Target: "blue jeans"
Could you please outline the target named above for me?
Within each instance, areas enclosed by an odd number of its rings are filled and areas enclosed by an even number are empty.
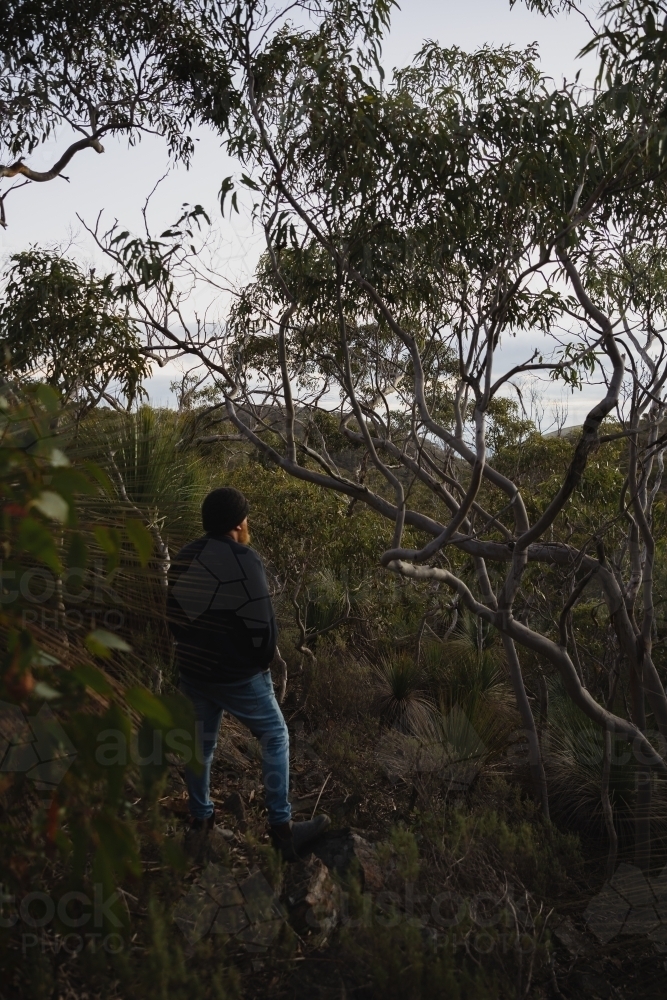
[[[262,766],[266,805],[271,826],[290,821],[291,809],[288,799],[289,783],[289,738],[286,724],[275,696],[270,671],[265,671],[240,682],[195,684],[181,678],[179,688],[193,703],[196,721],[196,752],[203,767],[198,775],[186,766],[186,777],[191,815],[197,819],[206,819],[213,815],[214,806],[210,799],[210,772],[221,720],[225,710],[246,726],[260,742],[262,750]]]

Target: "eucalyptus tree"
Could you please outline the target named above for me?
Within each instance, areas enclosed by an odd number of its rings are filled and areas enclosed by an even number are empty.
[[[341,31],[358,31],[370,41],[375,38],[395,0],[301,0],[267,3],[262,0],[171,0],[152,6],[136,0],[85,0],[74,4],[64,0],[5,0],[0,21],[0,178],[14,183],[0,189],[0,226],[6,226],[6,199],[9,193],[25,185],[69,178],[63,173],[77,154],[89,149],[103,154],[105,137],[121,136],[134,146],[145,135],[160,135],[166,142],[170,155],[188,165],[195,149],[192,127],[205,122],[225,135],[231,119],[237,120],[242,101],[236,77],[239,45],[245,44],[248,29],[259,46],[291,12],[306,18],[332,17]],[[63,144],[54,161],[40,168],[33,162],[39,146],[49,139]],[[85,164],[90,174],[95,166]]]
[[[233,98],[227,54],[218,44],[215,12],[205,0],[172,0],[153,6],[130,0],[88,0],[75,4],[62,0],[8,0],[3,5],[0,26],[0,178],[10,183],[0,190],[0,225],[6,226],[6,198],[10,192],[30,184],[68,178],[64,173],[75,156],[88,149],[103,154],[105,137],[120,136],[135,145],[144,135],[156,134],[164,137],[171,155],[188,164],[195,149],[190,127],[200,120],[213,120],[223,129]],[[53,162],[38,167],[38,148],[49,139],[61,144]],[[84,170],[94,174],[95,164],[85,160]]]
[[[126,307],[119,306],[113,291],[111,276],[97,276],[94,270],[85,273],[76,262],[56,253],[33,248],[14,255],[6,272],[0,308],[0,341],[1,365],[8,377],[44,381],[60,391],[63,402],[75,410],[78,418],[102,401],[116,409],[131,407],[141,392],[142,381],[150,373],[139,330]]]
[[[256,47],[256,4],[246,4],[229,31],[243,93],[229,147],[246,166],[240,182],[255,195],[254,216],[266,235],[266,251],[253,282],[241,291],[225,324],[188,324],[170,266],[187,273],[192,259],[183,225],[158,240],[137,241],[116,230],[97,237],[123,274],[119,287],[148,325],[154,356],[184,356],[212,375],[223,397],[220,407],[233,428],[289,474],[365,503],[394,524],[393,542],[382,557],[383,566],[409,579],[437,581],[451,588],[468,610],[500,631],[528,741],[536,795],[549,814],[545,774],[516,646],[531,652],[558,673],[571,699],[606,732],[631,742],[645,767],[667,772],[666,756],[648,739],[646,705],[663,740],[667,735],[667,697],[650,649],[654,630],[651,509],[661,488],[665,362],[662,346],[662,301],[654,295],[665,246],[663,49],[651,43],[656,29],[640,3],[608,5],[596,39],[610,72],[592,93],[574,85],[552,90],[537,71],[534,52],[486,48],[472,55],[430,44],[387,87],[378,76],[377,47],[358,48],[359,34],[327,16],[312,30],[282,29]],[[552,377],[574,387],[598,373],[600,399],[588,412],[565,473],[544,508],[533,513],[516,481],[496,467],[485,442],[489,415],[517,377]],[[601,698],[579,669],[568,615],[592,578],[604,596],[621,653],[619,665],[633,696],[628,719],[613,694]],[[610,438],[601,429],[605,421],[628,442],[628,478],[617,500],[627,539],[620,539],[617,520],[585,533],[567,530],[567,513],[592,455]],[[569,581],[553,629],[531,617],[531,565],[557,566]],[[339,462],[322,413],[339,413],[336,431],[364,455],[353,467]],[[502,352],[510,337],[534,335],[522,361],[507,370]],[[223,208],[234,182],[227,178],[221,189]],[[406,528],[421,535],[417,543],[405,544]],[[613,33],[618,24],[627,37],[625,50]]]

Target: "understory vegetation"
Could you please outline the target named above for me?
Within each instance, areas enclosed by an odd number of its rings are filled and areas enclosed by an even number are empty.
[[[609,844],[601,803],[603,740],[543,664],[527,656],[522,664],[536,717],[549,785],[553,820],[545,821],[532,794],[526,739],[512,694],[505,653],[496,635],[437,586],[378,574],[374,567],[387,535],[382,520],[365,509],[290,479],[241,442],[181,448],[188,416],[144,407],[130,414],[96,411],[62,438],[53,434],[54,423],[67,419],[49,389],[5,396],[4,482],[22,477],[5,515],[5,567],[48,566],[65,587],[50,589],[41,570],[17,601],[4,604],[11,662],[5,672],[5,697],[25,706],[39,700],[52,708],[77,754],[63,779],[46,798],[28,774],[3,775],[3,870],[6,880],[2,953],[12,997],[93,996],[202,997],[339,995],[345,988],[367,997],[522,997],[580,990],[592,965],[601,984],[613,974],[633,996],[649,996],[661,980],[661,959],[641,935],[586,952],[585,963],[561,944],[558,927],[583,926],[583,914],[604,881]],[[287,923],[269,947],[247,948],[233,938],[188,938],[173,917],[202,872],[179,848],[187,809],[179,753],[151,762],[154,734],[193,724],[177,693],[173,649],[165,629],[161,558],[200,533],[199,504],[210,487],[235,484],[250,497],[252,541],[266,560],[280,626],[280,647],[289,669],[284,711],[292,736],[292,802],[298,819],[321,807],[332,816],[334,830],[356,830],[374,854],[333,872],[341,896],[338,927],[323,939],[309,926],[299,934]],[[213,860],[240,877],[259,868],[279,891],[287,874],[268,845],[257,743],[229,718],[223,724],[211,792],[233,834]],[[101,881],[113,902],[93,937],[80,938],[38,901],[15,918],[15,904],[37,884],[55,900]],[[634,861],[638,764],[620,743],[612,761],[609,787],[621,863]],[[599,595],[592,586],[578,606],[574,629],[591,685],[606,683],[605,666],[616,653]],[[523,421],[520,459],[536,488],[566,464],[572,444],[567,438],[545,438]],[[667,813],[664,783],[657,779],[651,807],[651,872],[658,875],[667,861]],[[584,520],[599,502],[596,480],[618,470],[603,454],[584,479],[578,502]],[[134,736],[137,754],[101,760],[97,747],[111,728]],[[48,505],[56,487],[73,505],[59,528]],[[559,579],[540,579],[545,615]],[[496,461],[517,461],[511,443],[497,452]],[[614,693],[620,707],[628,696],[622,679]],[[633,968],[640,960],[646,972],[635,988]],[[667,625],[658,619],[658,651]]]

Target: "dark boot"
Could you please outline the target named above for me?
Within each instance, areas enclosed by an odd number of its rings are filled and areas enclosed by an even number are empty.
[[[298,822],[292,822],[270,827],[271,839],[274,847],[279,850],[287,861],[295,861],[299,859],[300,853],[304,847],[309,844],[322,834],[330,825],[330,820],[328,816],[321,814],[308,821]]]
[[[183,851],[189,858],[195,862],[202,860],[204,855],[207,841],[209,833],[214,824],[214,815],[206,819],[201,819],[191,818],[186,828],[183,840]]]

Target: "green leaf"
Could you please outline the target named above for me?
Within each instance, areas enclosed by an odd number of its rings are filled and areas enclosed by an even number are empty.
[[[56,690],[44,681],[38,681],[33,688],[33,695],[48,701],[56,699],[62,696],[60,692]]]
[[[172,721],[171,732],[166,735],[166,746],[168,751],[175,754],[185,761],[194,773],[200,774],[203,766],[196,756],[192,757],[192,749],[195,745],[196,735],[196,720],[192,702],[178,691],[172,694],[160,694],[160,700],[170,713]]]
[[[180,873],[185,873],[187,870],[187,858],[181,846],[173,839],[165,837],[160,845],[163,859],[166,865],[170,868]]]
[[[111,696],[115,691],[101,670],[91,664],[83,664],[74,668],[70,673],[83,684],[102,696]]]
[[[125,529],[128,537],[137,552],[142,567],[147,566],[153,552],[153,540],[149,531],[143,523],[137,519],[128,519],[125,524]]]
[[[21,523],[18,534],[18,544],[20,549],[33,555],[59,575],[62,570],[60,559],[54,539],[45,525],[31,517],[26,517]]]
[[[36,388],[35,392],[38,399],[48,414],[53,414],[57,413],[61,406],[61,401],[58,393],[50,386],[46,384],[39,384]]]
[[[169,710],[160,698],[141,685],[128,689],[125,693],[125,698],[129,705],[155,725],[167,728],[173,726],[173,719]]]
[[[51,490],[44,490],[37,498],[32,501],[31,506],[35,507],[45,516],[63,523],[67,521],[69,510],[69,505],[65,499],[58,493]]]
[[[116,634],[102,629],[97,629],[87,635],[85,641],[85,645],[90,652],[102,658],[108,658],[111,654],[111,650],[118,650],[128,652],[131,648],[126,641]]]
[[[51,487],[69,498],[76,494],[90,495],[95,493],[95,487],[93,482],[85,475],[81,472],[77,470],[69,468],[62,468],[54,473],[50,481]]]
[[[255,191],[259,191],[261,190],[258,184],[251,178],[247,174],[242,174],[241,179],[241,183],[247,187]]]
[[[161,701],[169,713],[174,727],[184,729],[194,734],[196,719],[192,703],[189,699],[179,692],[171,694],[163,694],[159,696]]]
[[[129,762],[132,736],[132,727],[130,717],[113,701],[99,721],[100,725],[95,735],[95,758],[97,763],[102,765],[108,788],[108,800],[110,804],[117,803],[121,798],[124,787],[124,775]],[[100,753],[100,749],[111,736],[110,754]]]
[[[118,553],[120,546],[120,536],[117,529],[99,526],[94,529],[94,534],[97,541],[101,548],[108,554],[113,555]]]
[[[88,461],[83,464],[87,471],[99,484],[106,493],[113,496],[115,492],[112,481],[106,472],[100,466],[93,462]]]
[[[94,877],[99,873],[101,881],[108,896],[107,906],[102,908],[102,913],[112,911],[115,916],[127,921],[127,910],[122,905],[115,891],[117,876],[127,872],[138,875],[142,872],[138,854],[136,838],[129,824],[112,813],[105,811],[94,818],[92,824],[98,839],[98,850],[93,866]],[[118,901],[111,905],[111,898]]]
[[[58,448],[53,448],[50,455],[50,463],[53,468],[63,468],[68,467],[70,463],[68,458],[62,450]]]
[[[117,529],[99,526],[94,529],[94,536],[103,551],[107,553],[107,567],[110,572],[114,568],[120,563],[120,547],[121,541],[120,534]]]
[[[162,726],[155,726],[148,718],[144,718],[137,734],[137,742],[138,760],[144,787],[147,792],[152,792],[159,781],[165,775],[168,765],[168,761],[162,749]]]
[[[230,191],[233,191],[234,185],[233,178],[229,176],[222,180],[219,196],[221,214],[224,218],[225,210],[225,203],[227,195]]]
[[[60,664],[60,660],[40,648],[36,648],[33,654],[31,662],[31,666],[36,667],[52,667]]]
[[[67,565],[72,569],[84,569],[87,563],[88,550],[83,536],[78,531],[72,535],[68,550]],[[71,590],[72,586],[70,582],[69,589]]]

